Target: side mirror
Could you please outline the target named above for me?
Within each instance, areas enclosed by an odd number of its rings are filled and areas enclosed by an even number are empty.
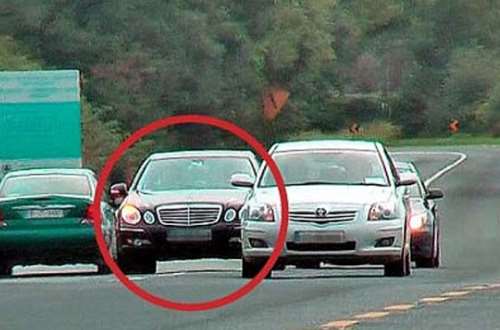
[[[429,189],[426,198],[432,200],[436,199],[440,199],[444,197],[444,194],[442,190],[438,189]]]
[[[109,194],[110,198],[111,204],[116,207],[120,206],[121,204],[128,194],[128,189],[127,184],[123,183],[116,183],[118,184],[113,184],[110,188]]]
[[[397,186],[409,186],[413,185],[417,183],[419,179],[417,175],[414,173],[402,173],[400,174],[399,175],[399,179],[397,182]]]
[[[254,179],[247,174],[237,173],[238,174],[233,174],[231,178],[231,184],[236,187],[242,187],[249,188],[253,187],[254,183],[255,183]]]

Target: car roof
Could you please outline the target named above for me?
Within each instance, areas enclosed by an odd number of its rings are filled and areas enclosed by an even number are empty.
[[[334,140],[318,140],[306,141],[288,142],[278,143],[273,146],[272,151],[275,152],[298,151],[313,149],[333,149],[348,150],[371,151],[377,151],[377,147],[379,143],[375,141],[363,140],[350,140],[336,139]]]
[[[41,168],[39,169],[30,169],[16,170],[10,171],[4,176],[7,177],[18,176],[41,175],[52,175],[56,174],[69,175],[88,175],[92,176],[95,175],[93,171],[89,169],[79,168]]]
[[[190,151],[179,151],[173,152],[155,153],[149,156],[149,160],[156,160],[172,158],[197,157],[233,157],[250,158],[255,159],[254,153],[250,151],[238,150],[192,150]]]

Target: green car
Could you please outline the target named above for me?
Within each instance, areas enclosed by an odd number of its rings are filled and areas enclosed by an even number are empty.
[[[32,265],[36,264],[59,265],[74,263],[92,263],[97,264],[99,273],[108,273],[109,271],[102,259],[96,244],[92,216],[89,208],[93,199],[97,181],[93,172],[85,169],[41,169],[9,172],[0,183],[0,276],[10,276],[14,265]],[[105,203],[101,203],[102,226],[106,241],[110,242],[114,219],[113,209]]]

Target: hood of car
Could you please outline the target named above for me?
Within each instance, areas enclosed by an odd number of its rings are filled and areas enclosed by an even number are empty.
[[[151,193],[135,192],[131,192],[127,198],[127,202],[141,208],[147,208],[151,209],[161,205],[170,204],[201,203],[211,203],[223,205],[225,207],[233,207],[238,208],[244,203],[249,190],[247,189],[201,189],[199,190],[181,190]]]
[[[393,191],[391,187],[367,186],[326,185],[315,185],[311,186],[292,186],[286,188],[289,202],[291,206],[299,204],[351,204],[360,205],[371,204],[377,202],[387,201],[391,198]],[[277,188],[260,188],[256,190],[254,198],[257,202],[276,204],[279,202],[279,194]]]

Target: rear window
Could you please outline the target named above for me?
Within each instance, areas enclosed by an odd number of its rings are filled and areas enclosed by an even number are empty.
[[[0,198],[45,195],[64,195],[87,196],[91,196],[92,191],[89,180],[86,176],[82,175],[31,175],[27,176],[14,176],[6,179],[0,189]]]

